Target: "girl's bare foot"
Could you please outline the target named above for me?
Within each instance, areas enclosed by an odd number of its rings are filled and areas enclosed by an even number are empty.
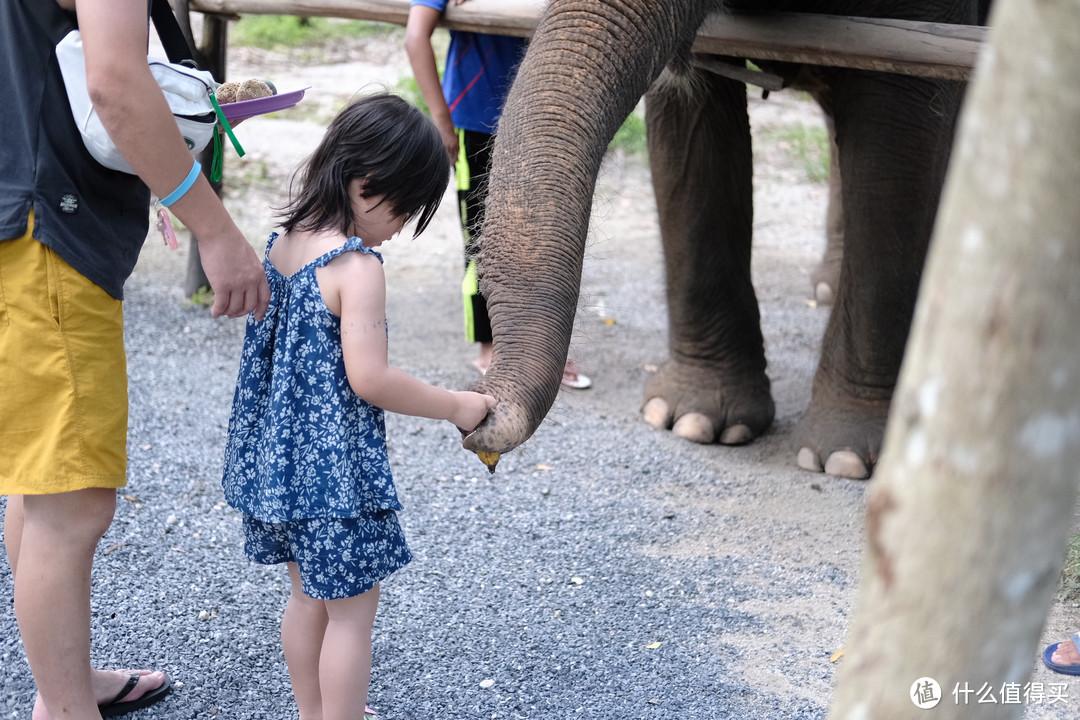
[[[99,705],[111,702],[124,687],[133,673],[140,676],[137,685],[123,698],[123,702],[134,702],[146,694],[162,686],[166,681],[166,674],[161,671],[139,670],[103,670],[93,669],[91,681],[95,699]],[[32,715],[32,720],[51,720],[39,693],[35,698],[35,702]]]

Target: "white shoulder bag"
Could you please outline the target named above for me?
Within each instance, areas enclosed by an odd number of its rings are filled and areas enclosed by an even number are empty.
[[[218,84],[209,72],[197,69],[190,49],[166,0],[151,0],[151,16],[169,60],[148,58],[149,69],[167,101],[182,136],[193,154],[201,152],[214,137],[218,118],[211,98]],[[88,151],[97,162],[109,168],[128,173],[135,172],[113,143],[92,104],[87,87],[85,61],[81,37],[78,28],[66,32],[56,45],[56,55],[74,120]],[[55,0],[30,0],[30,6],[36,7],[39,14],[49,12],[43,7]],[[49,27],[48,18],[42,20],[44,27]]]

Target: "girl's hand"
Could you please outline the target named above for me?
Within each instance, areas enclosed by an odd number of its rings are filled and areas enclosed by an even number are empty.
[[[454,409],[448,420],[461,430],[465,432],[471,432],[485,418],[489,411],[495,407],[497,401],[494,397],[469,391],[453,391]]]

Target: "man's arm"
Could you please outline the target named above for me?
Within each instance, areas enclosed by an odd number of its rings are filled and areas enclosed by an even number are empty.
[[[145,43],[147,23],[146,0],[77,0],[76,9],[84,47],[88,89],[93,103],[111,139],[136,172],[158,197],[165,197],[181,183],[192,167],[192,159],[181,137],[166,102],[147,65]],[[270,296],[259,260],[204,177],[200,176],[193,187],[170,208],[199,239],[199,250],[207,276],[216,294],[212,314],[239,317],[253,310],[261,318]]]

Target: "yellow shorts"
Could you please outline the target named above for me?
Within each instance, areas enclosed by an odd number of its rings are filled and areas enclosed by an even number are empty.
[[[0,241],[0,494],[50,494],[89,488],[115,488],[125,485],[126,465],[127,384],[123,331],[122,304],[75,270],[50,249],[32,238],[33,218],[31,214],[26,232],[21,238]]]

